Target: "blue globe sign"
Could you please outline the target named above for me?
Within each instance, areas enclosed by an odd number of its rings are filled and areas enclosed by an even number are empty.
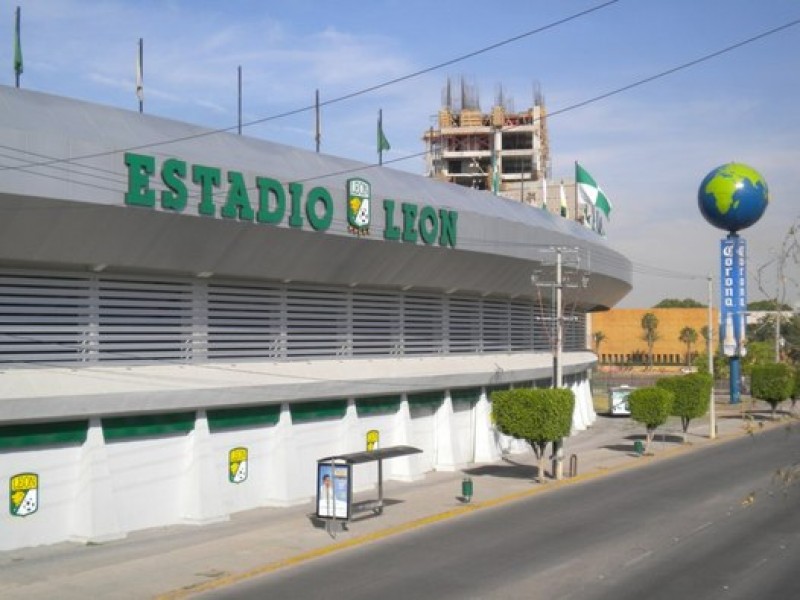
[[[733,233],[751,226],[761,218],[767,207],[769,200],[768,188],[765,180],[756,170],[742,163],[729,163],[711,170],[703,180],[698,191],[698,205],[703,217],[713,226]]]

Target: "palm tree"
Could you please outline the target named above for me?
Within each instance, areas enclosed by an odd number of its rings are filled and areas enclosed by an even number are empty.
[[[593,333],[593,337],[595,348],[595,353],[600,357],[600,346],[603,341],[608,338],[603,331],[599,330]]]
[[[654,313],[648,312],[642,317],[641,326],[644,331],[642,338],[647,344],[648,350],[648,364],[652,369],[653,363],[653,348],[655,343],[659,338],[657,331],[658,324],[659,322],[657,317]]]
[[[686,344],[686,361],[687,367],[690,363],[691,347],[697,342],[698,336],[697,332],[694,328],[686,326],[681,331],[679,335],[679,339],[682,343]]]

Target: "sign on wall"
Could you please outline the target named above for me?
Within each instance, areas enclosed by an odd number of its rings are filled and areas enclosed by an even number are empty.
[[[377,430],[369,430],[366,435],[366,450],[371,451],[375,450],[379,448],[380,436],[380,432]]]
[[[39,476],[34,473],[22,473],[10,477],[9,484],[10,512],[12,516],[23,517],[28,516],[34,513],[38,510],[39,489]]]
[[[243,447],[239,447],[229,450],[229,481],[236,484],[244,482],[248,476],[248,449]]]

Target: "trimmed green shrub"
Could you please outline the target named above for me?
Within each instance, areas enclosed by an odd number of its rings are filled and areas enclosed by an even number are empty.
[[[674,397],[670,413],[671,416],[680,417],[684,434],[684,439],[691,420],[702,417],[707,413],[709,406],[709,401],[713,383],[711,376],[706,372],[698,372],[684,375],[662,378],[655,383],[657,387],[668,390],[673,393]]]
[[[768,402],[771,406],[773,420],[778,404],[791,397],[795,387],[795,373],[791,366],[783,363],[768,363],[768,364],[753,365],[751,373],[751,395],[755,398]]]
[[[495,424],[501,433],[530,442],[539,463],[539,479],[543,480],[544,468],[544,455],[548,443],[558,443],[570,433],[575,400],[573,391],[566,389],[543,389],[520,388],[516,389],[491,392],[492,406],[492,416]]]
[[[628,400],[632,419],[646,426],[646,443],[645,452],[648,450],[657,428],[665,423],[669,417],[674,398],[673,392],[661,387],[648,387],[635,390],[630,393]]]

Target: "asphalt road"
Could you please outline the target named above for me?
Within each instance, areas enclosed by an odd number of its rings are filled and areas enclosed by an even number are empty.
[[[800,598],[800,488],[800,427],[786,427],[620,473],[492,509],[488,509],[204,594],[200,598],[255,598],[396,599],[501,598],[598,600],[603,599],[745,599]]]

